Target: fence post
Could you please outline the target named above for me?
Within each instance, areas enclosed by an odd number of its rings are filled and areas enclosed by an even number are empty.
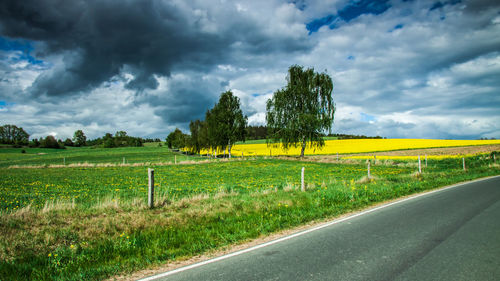
[[[370,171],[370,161],[368,161],[367,166],[367,174],[368,178],[371,178]]]
[[[425,166],[427,169],[427,153],[425,156]]]
[[[301,191],[303,192],[305,191],[304,176],[305,167],[302,167],[301,174]]]
[[[418,165],[419,173],[421,173],[421,159],[419,154],[418,159]]]
[[[154,169],[148,168],[148,205],[151,210],[154,206]]]
[[[466,171],[465,160],[464,156],[462,159],[463,161],[463,170]]]

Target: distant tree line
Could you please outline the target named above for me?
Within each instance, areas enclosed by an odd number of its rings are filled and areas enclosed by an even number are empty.
[[[255,140],[266,139],[267,137],[267,128],[268,127],[260,125],[262,126],[248,126],[246,129],[246,140]]]
[[[329,137],[336,137],[339,139],[383,139],[383,137],[379,136],[371,136],[359,135],[341,134],[328,134]]]
[[[91,146],[108,148],[119,147],[136,147],[143,146],[144,143],[153,142],[161,143],[160,138],[146,138],[146,139],[128,136],[125,131],[119,131],[114,134],[106,133],[103,137],[90,140],[89,141],[82,130],[75,131],[72,139],[66,137],[66,140],[56,139],[54,136],[50,135],[43,138],[35,138],[29,141],[29,134],[22,128],[12,125],[4,125],[0,127],[0,144],[5,144],[17,147],[28,146],[32,148],[46,148],[63,149],[67,147],[74,147]]]
[[[93,140],[87,141],[87,145],[92,146],[98,146],[106,148],[125,147],[141,147],[145,141],[141,138],[128,136],[125,131],[118,131],[113,135],[107,132],[102,138],[97,138]]]

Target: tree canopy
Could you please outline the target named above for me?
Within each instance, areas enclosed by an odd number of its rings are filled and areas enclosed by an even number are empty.
[[[275,142],[280,142],[285,150],[292,146],[296,147],[301,144],[301,157],[303,157],[307,142],[312,147],[320,147],[324,146],[323,136],[325,131],[331,129],[333,123],[335,107],[332,96],[333,84],[331,77],[327,74],[314,72],[314,68],[309,68],[304,70],[302,66],[294,65],[288,69],[287,85],[283,88],[276,91],[271,99],[267,100],[267,110],[266,117],[269,137]]]
[[[179,149],[183,148],[187,146],[189,141],[189,136],[183,133],[180,129],[176,128],[175,130],[168,135],[166,139],[167,145],[170,148],[175,148]]]
[[[85,146],[86,144],[86,139],[87,139],[83,131],[81,130],[76,130],[73,137],[73,142],[75,146]]]
[[[0,126],[0,143],[8,144],[23,145],[27,145],[29,141],[29,135],[21,126],[21,128],[14,125],[2,125],[4,126]]]
[[[247,116],[243,115],[240,105],[240,101],[238,97],[233,95],[232,91],[227,91],[222,93],[217,104],[216,102],[214,108],[207,113],[207,120],[209,131],[209,137],[212,147],[219,147],[223,150],[228,149],[229,158],[231,155],[231,148],[234,143],[238,141],[244,141],[246,132]]]

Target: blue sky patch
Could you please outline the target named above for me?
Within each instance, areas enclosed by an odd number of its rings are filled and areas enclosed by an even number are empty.
[[[5,101],[1,101],[0,99],[0,109],[2,108],[6,108],[6,107],[14,105],[14,103],[10,103]]]
[[[401,29],[405,26],[403,24],[399,24],[395,26],[394,29],[394,30]]]
[[[333,29],[337,27],[337,22],[341,20],[345,22],[348,22],[364,14],[371,14],[378,15],[383,13],[391,7],[388,0],[379,0],[375,1],[363,0],[358,1],[351,1],[344,7],[338,11],[337,15],[331,14],[321,18],[315,19],[308,23],[306,23],[306,27],[310,34],[319,30],[323,26],[329,26],[330,29]]]
[[[7,51],[21,51],[22,53],[23,54],[18,57],[18,60],[25,60],[32,64],[43,64],[43,61],[37,59],[31,55],[31,53],[34,49],[34,48],[31,41],[27,40],[14,40],[10,39],[0,36],[0,50]]]
[[[323,26],[327,25],[331,25],[337,18],[337,17],[333,15],[329,15],[327,16],[322,18],[316,19],[306,24],[306,27],[310,34],[314,32],[316,32]]]
[[[461,0],[452,0],[450,1],[443,2],[439,1],[434,3],[429,10],[430,11],[437,10],[435,9],[440,9],[447,5],[455,5],[462,2]]]
[[[375,116],[371,115],[361,112],[361,114],[360,112],[361,121],[366,122],[374,121],[376,120]]]

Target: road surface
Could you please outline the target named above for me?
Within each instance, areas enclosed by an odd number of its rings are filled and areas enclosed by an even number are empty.
[[[153,277],[147,280],[454,280],[500,280],[500,177],[496,177],[456,186],[372,210],[344,220],[333,222],[324,227],[263,247],[216,261],[197,265],[189,269],[183,269]]]

